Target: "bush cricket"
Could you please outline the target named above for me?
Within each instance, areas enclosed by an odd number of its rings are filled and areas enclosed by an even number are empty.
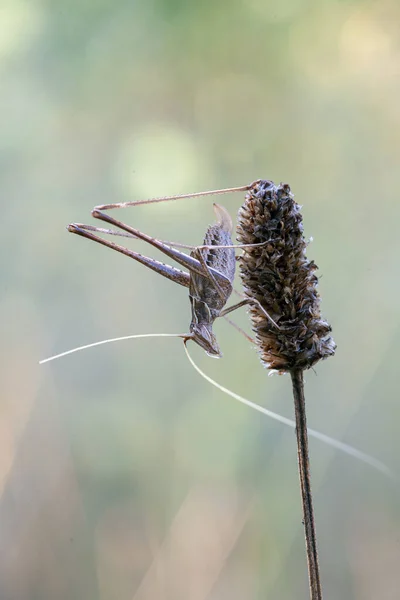
[[[251,402],[217,383],[208,376],[196,365],[186,349],[186,341],[193,340],[211,356],[220,357],[221,353],[212,328],[215,318],[223,317],[253,343],[253,339],[225,316],[245,304],[255,304],[275,328],[282,331],[280,327],[263,308],[257,300],[246,298],[230,307],[224,308],[232,292],[236,261],[235,248],[244,250],[270,243],[232,244],[232,221],[226,209],[219,205],[214,205],[217,223],[208,227],[202,246],[194,246],[157,240],[109,216],[102,211],[111,209],[201,196],[254,191],[257,186],[269,186],[273,182],[258,180],[247,186],[122,203],[101,205],[94,208],[92,215],[117,229],[109,229],[77,223],[70,224],[67,228],[70,232],[80,235],[128,256],[176,283],[188,288],[192,311],[192,319],[189,334],[137,334],[108,339],[75,348],[39,361],[43,364],[73,353],[100,345],[127,339],[155,337],[178,337],[183,338],[188,359],[197,372],[207,381],[236,400],[294,429],[297,423],[289,419]],[[98,233],[123,237],[140,239],[156,248],[189,270],[186,272],[135,252],[99,236]],[[369,465],[395,481],[397,477],[385,464],[373,457],[345,443],[312,429],[308,429],[309,435]],[[190,255],[180,252],[177,248],[191,249]]]
[[[110,216],[102,211],[117,208],[190,197],[218,194],[247,190],[259,182],[255,182],[249,186],[197,193],[189,195],[173,196],[142,201],[96,206],[92,212],[92,216],[111,225],[117,229],[106,229],[89,225],[74,223],[68,226],[69,231],[106,246],[130,257],[163,276],[178,284],[188,288],[192,314],[189,332],[185,337],[185,341],[193,339],[209,356],[218,357],[222,356],[218,343],[212,329],[215,319],[221,317],[249,303],[257,303],[257,300],[244,299],[230,307],[225,306],[232,292],[236,261],[235,248],[246,248],[250,244],[234,245],[232,241],[233,224],[229,214],[225,208],[218,204],[213,205],[218,222],[208,227],[203,244],[197,247],[161,241],[151,237],[138,230]],[[133,251],[100,237],[95,233],[102,233],[137,238],[153,246],[178,263],[187,268],[188,272],[179,269]],[[188,248],[192,250],[189,255],[176,248]],[[269,320],[279,329],[279,327],[265,311],[261,308]]]

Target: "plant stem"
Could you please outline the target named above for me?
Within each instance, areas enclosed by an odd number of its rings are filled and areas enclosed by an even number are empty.
[[[309,579],[310,595],[311,600],[322,600],[322,591],[320,577],[317,546],[317,541],[314,516],[310,475],[307,426],[305,403],[303,369],[296,369],[291,372],[295,410],[299,473],[303,510],[303,514]]]

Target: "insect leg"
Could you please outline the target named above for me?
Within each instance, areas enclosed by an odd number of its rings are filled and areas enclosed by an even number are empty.
[[[137,261],[161,275],[185,287],[189,287],[189,282],[190,278],[189,274],[169,265],[166,265],[154,259],[142,255],[110,241],[106,240],[75,224],[70,224],[67,229],[71,232],[101,244],[125,255]]]
[[[106,214],[94,209],[92,212],[92,216],[108,223],[123,230],[148,243],[190,270],[202,276],[207,276],[209,270],[211,271],[218,282],[224,283],[228,282],[227,278],[216,270],[210,267],[206,271],[200,261],[167,245],[162,242],[143,233],[142,232],[115,219]]]
[[[139,239],[135,234],[129,233],[125,231],[121,231],[114,229],[110,229],[106,228],[98,227],[91,225],[79,223],[74,223],[75,226],[81,229],[85,230],[104,234],[111,235],[133,239]],[[170,241],[164,240],[159,240],[164,244],[169,246],[182,248],[187,249],[195,249],[198,247]]]
[[[261,180],[258,180],[248,185],[232,188],[221,189],[202,192],[198,192],[190,194],[184,194],[154,198],[138,201],[133,201],[121,203],[115,203],[99,205],[95,207],[95,210],[106,210],[118,208],[123,208],[127,207],[153,203],[157,203],[174,200],[193,198],[197,197],[214,195],[218,195],[230,193],[247,191],[255,186]]]
[[[243,329],[230,319],[226,316],[222,317],[234,328],[247,339],[250,343],[254,344],[256,343],[254,339],[247,334]]]
[[[279,330],[281,329],[278,324],[277,324],[263,307],[259,301],[255,299],[246,298],[240,302],[232,306],[225,309],[221,312],[220,316],[225,316],[231,312],[245,305],[250,304],[257,305],[259,309],[263,312],[267,319]]]
[[[137,237],[130,233],[123,231],[119,231],[117,230],[98,227],[91,225],[79,223],[74,223],[73,225],[78,228],[83,230],[112,235],[134,239],[138,239]]]

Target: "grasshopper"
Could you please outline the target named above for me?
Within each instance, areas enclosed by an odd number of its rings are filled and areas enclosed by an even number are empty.
[[[173,282],[188,288],[192,315],[189,331],[184,337],[185,341],[192,340],[205,350],[208,355],[218,358],[222,356],[219,346],[212,328],[215,320],[247,304],[258,302],[255,300],[245,299],[227,308],[225,306],[232,292],[236,261],[235,248],[245,248],[246,245],[233,245],[232,240],[233,225],[229,214],[223,206],[214,203],[214,209],[217,219],[216,223],[208,227],[204,239],[203,245],[195,247],[158,240],[106,214],[105,210],[191,197],[219,194],[248,190],[258,182],[254,182],[248,186],[152,199],[142,201],[96,206],[91,213],[93,217],[112,225],[115,229],[108,229],[77,223],[70,224],[67,229],[71,232],[96,242],[132,258]],[[182,266],[187,268],[188,272],[179,269],[133,251],[127,248],[98,236],[97,233],[107,234],[138,238],[159,250]],[[188,255],[176,247],[193,249]],[[278,325],[266,314],[267,318],[279,329]]]

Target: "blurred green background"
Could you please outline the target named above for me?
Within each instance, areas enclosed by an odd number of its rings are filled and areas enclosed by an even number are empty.
[[[200,2],[175,0],[3,0],[0,10],[0,118],[2,289],[0,464],[0,600],[246,600],[308,598],[294,432],[234,402],[201,379],[188,364],[179,339],[133,340],[96,348],[39,367],[37,360],[85,343],[132,333],[187,332],[191,315],[186,291],[122,256],[66,232],[65,225],[74,221],[91,223],[90,210],[97,204],[240,185],[262,178],[288,182],[303,210],[306,236],[314,239],[308,254],[320,265],[322,312],[332,325],[338,354],[306,374],[308,425],[372,454],[400,473],[398,380],[400,207],[398,202],[400,135],[400,4],[395,0],[366,1],[302,0]],[[383,475],[313,439],[309,441],[323,583],[326,599],[396,599],[400,597],[400,504],[398,490]],[[225,358],[214,362],[193,345],[190,352],[208,374],[235,391],[289,417],[293,415],[290,380],[286,377],[268,377],[251,345],[222,319],[215,328]],[[213,222],[212,197],[127,209],[114,215],[151,235],[192,244],[201,243],[207,225]],[[236,194],[221,199],[234,219],[243,197]],[[249,331],[245,310],[231,317]],[[158,258],[157,253],[135,241],[129,245]]]

